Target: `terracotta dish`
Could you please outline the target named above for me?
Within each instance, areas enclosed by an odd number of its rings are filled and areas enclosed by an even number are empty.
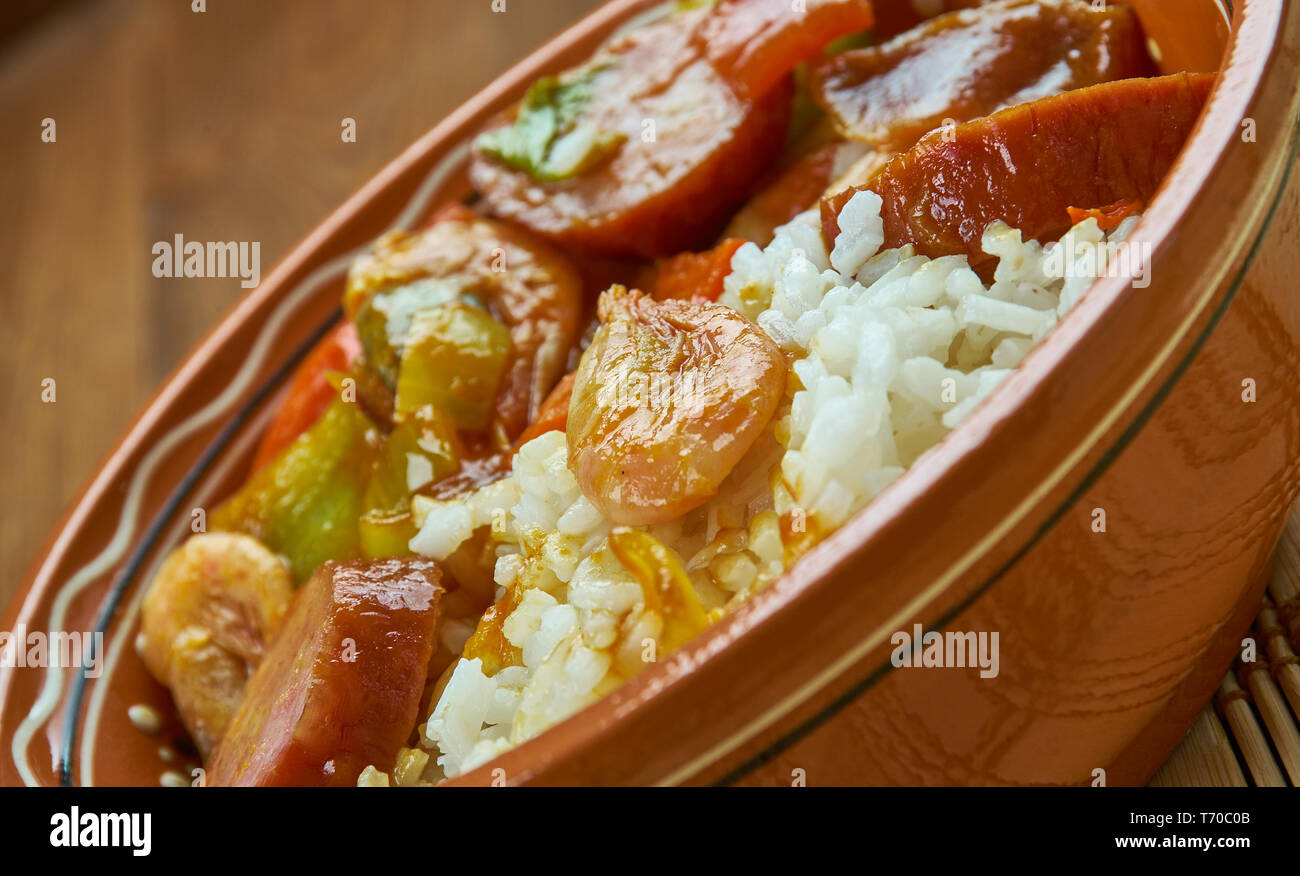
[[[1198,126],[1132,235],[1151,246],[1150,286],[1137,289],[1124,278],[1102,279],[997,392],[945,440],[773,585],[595,704],[451,784],[577,784],[787,784],[801,774],[809,784],[1068,784],[1145,782],[1174,748],[1227,670],[1258,607],[1277,539],[1300,486],[1300,325],[1300,175],[1295,172],[1300,113],[1300,3],[1295,0],[1130,0],[1163,72],[1221,72]],[[152,679],[134,648],[142,591],[170,549],[190,533],[191,513],[230,494],[242,479],[289,373],[337,320],[347,264],[386,228],[414,227],[440,206],[466,198],[469,142],[490,120],[520,100],[530,81],[577,64],[619,25],[652,3],[612,0],[519,63],[416,142],[303,240],[169,377],[52,534],[0,630],[102,630],[105,661],[100,678],[55,668],[0,672],[0,783],[155,786],[169,770],[187,781],[194,756],[171,742],[185,737],[166,690]],[[994,679],[969,671],[918,672],[890,664],[891,636],[919,624],[926,630],[994,630],[1000,634],[1001,669]],[[127,713],[140,704],[164,716],[161,728],[142,733]]]

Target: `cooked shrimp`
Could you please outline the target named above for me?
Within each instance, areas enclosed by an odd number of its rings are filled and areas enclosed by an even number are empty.
[[[601,295],[597,310],[602,324],[578,367],[567,426],[570,465],[584,494],[608,519],[632,526],[670,520],[706,502],[757,438],[774,413],[784,391],[786,367],[782,355],[770,337],[734,310],[720,305],[679,300],[659,301],[616,285]]]
[[[240,702],[244,685],[286,612],[293,592],[292,578],[285,563],[253,537],[231,533],[196,534],[167,558],[144,597],[138,648],[150,673],[171,690],[178,712],[205,758],[225,731]]]

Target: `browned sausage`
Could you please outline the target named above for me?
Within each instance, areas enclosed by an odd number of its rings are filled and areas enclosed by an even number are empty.
[[[707,245],[784,147],[792,92],[788,71],[839,33],[862,29],[871,23],[870,4],[864,0],[806,0],[806,13],[798,15],[788,0],[723,0],[714,7],[688,8],[614,39],[583,67],[536,82],[512,120],[503,119],[476,141],[469,175],[489,210],[576,249],[598,254],[658,257]]]
[[[830,245],[839,232],[838,213],[857,190],[870,189],[881,196],[886,248],[913,243],[919,253],[932,257],[965,253],[974,265],[987,259],[980,246],[987,225],[1001,219],[1034,240],[1052,240],[1070,228],[1068,207],[1101,207],[1125,200],[1149,202],[1185,144],[1215,81],[1213,74],[1180,74],[1152,79],[1135,79],[1103,84],[1013,107],[945,132],[931,132],[912,149],[891,161],[866,186],[850,189],[822,201],[823,234]]]
[[[873,30],[874,37],[879,40],[888,40],[932,17],[943,13],[961,9],[977,7],[990,0],[876,0],[873,4],[876,20]]]
[[[247,684],[240,707],[207,766],[208,785],[275,786],[352,786],[367,764],[388,771],[414,726],[432,652],[442,586],[439,567],[430,560],[408,558],[325,564],[297,593],[289,612],[260,665]]]
[[[900,152],[910,148],[924,134],[951,119],[952,125],[980,117],[1001,108],[1100,83],[1154,73],[1135,14],[1126,6],[1110,5],[1100,10],[1085,0],[1006,0],[937,17],[884,44],[831,55],[810,64],[810,89],[817,102],[829,113],[840,133],[849,139],[865,142],[880,150]]]

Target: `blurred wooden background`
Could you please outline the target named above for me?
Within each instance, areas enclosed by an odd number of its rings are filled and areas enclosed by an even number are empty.
[[[14,593],[59,515],[178,361],[243,293],[238,279],[154,279],[150,246],[180,233],[188,239],[260,241],[263,277],[286,250],[401,149],[516,60],[593,7],[600,0],[505,0],[505,11],[496,13],[490,0],[208,0],[205,13],[192,12],[190,0],[83,0],[4,3],[7,11],[0,19],[0,149],[0,443],[4,507],[0,513],[0,603]],[[357,120],[357,143],[342,143],[339,124],[347,116]],[[56,380],[56,403],[42,403],[43,379]],[[44,118],[55,119],[57,141],[41,142]]]

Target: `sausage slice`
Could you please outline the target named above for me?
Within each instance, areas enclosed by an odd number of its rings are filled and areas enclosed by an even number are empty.
[[[869,27],[872,17],[868,0],[719,0],[716,5],[680,4],[673,13],[612,39],[581,67],[536,81],[514,113],[497,120],[475,143],[468,174],[489,211],[576,250],[596,255],[659,257],[702,246],[714,237],[784,147],[791,110],[791,69],[836,36]]]
[[[1150,201],[1185,144],[1215,82],[1214,74],[1182,74],[1158,78],[1124,80],[1098,85],[1016,106],[943,132],[931,132],[908,152],[895,158],[864,186],[851,188],[821,202],[823,235],[831,246],[839,232],[838,214],[856,191],[868,189],[880,195],[886,248],[913,243],[918,253],[931,257],[966,253],[973,265],[987,260],[980,243],[988,224],[1001,219],[1036,241],[1054,239],[1070,228],[1069,207],[1101,207],[1125,200]]]
[[[240,707],[208,764],[208,784],[250,786],[352,786],[367,764],[389,770],[417,720],[419,703],[434,645],[442,576],[436,563],[418,557],[326,564],[300,589],[275,639],[247,685]]]

